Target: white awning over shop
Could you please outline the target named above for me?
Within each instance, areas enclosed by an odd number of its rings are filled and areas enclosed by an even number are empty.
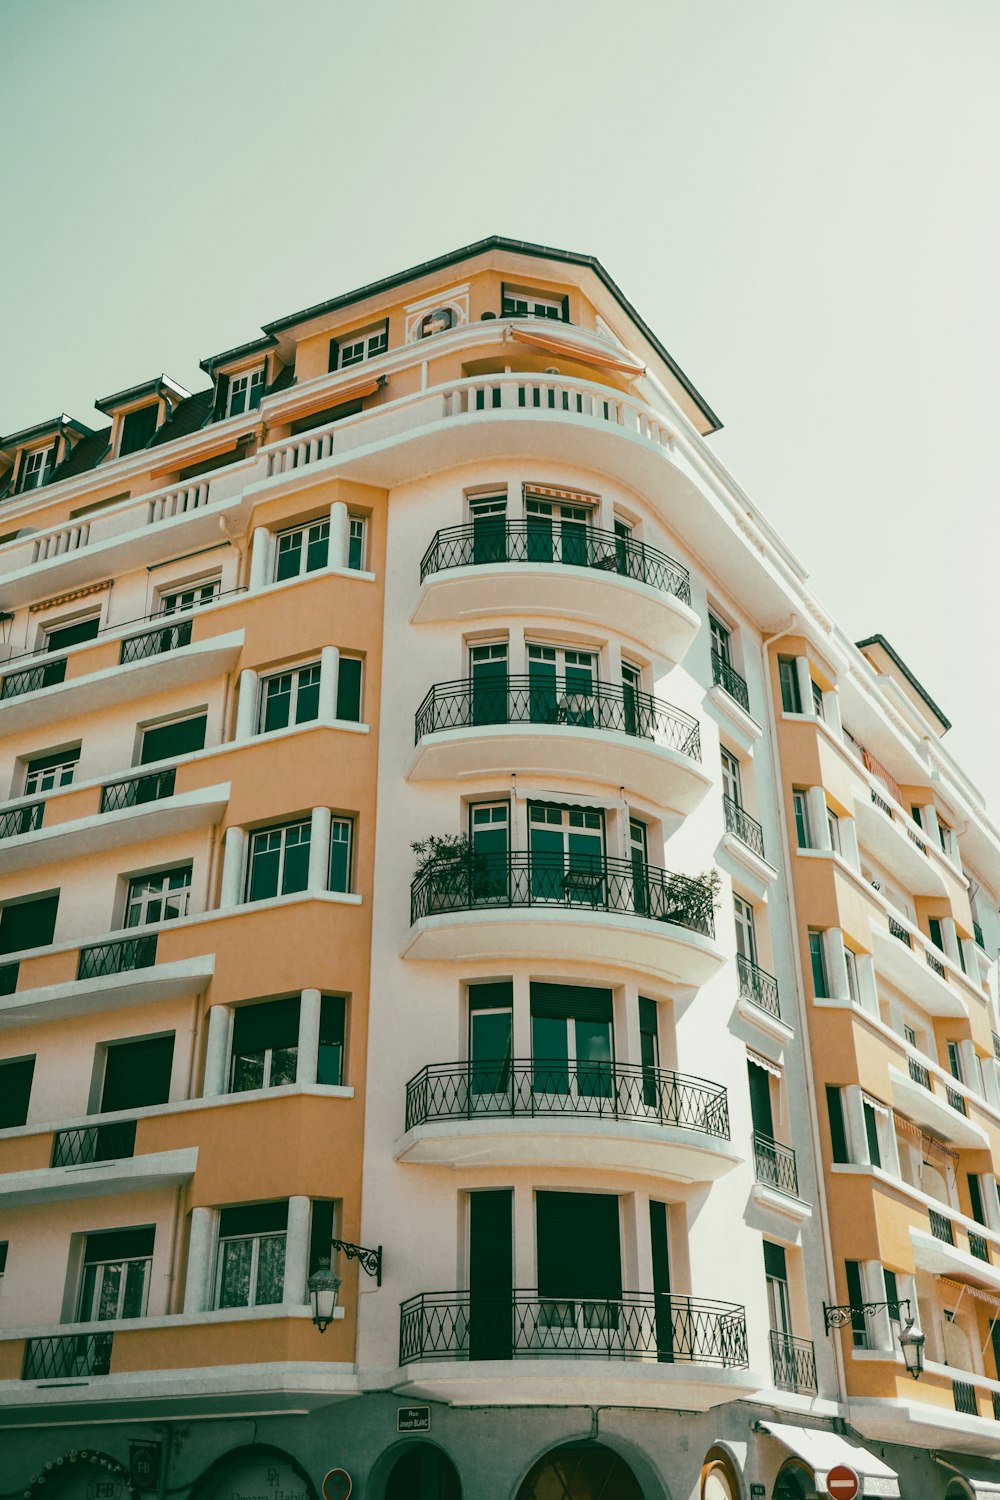
[[[944,1469],[950,1473],[965,1480],[978,1500],[1000,1500],[1000,1462],[959,1453],[949,1454],[935,1452],[933,1456],[936,1462]]]
[[[898,1500],[900,1493],[897,1475],[889,1466],[863,1448],[832,1432],[820,1429],[810,1429],[761,1420],[757,1425],[760,1430],[771,1434],[793,1454],[798,1457],[814,1472],[817,1489],[825,1490],[825,1481],[830,1470],[838,1464],[844,1464],[855,1470],[863,1482],[861,1494],[865,1497],[882,1497],[886,1500]]]

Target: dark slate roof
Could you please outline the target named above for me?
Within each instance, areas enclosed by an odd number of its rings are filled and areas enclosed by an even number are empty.
[[[199,363],[201,369],[211,375],[218,366],[254,353],[267,351],[278,343],[277,339],[271,335],[264,335],[239,346],[235,346],[218,354],[202,359]]]
[[[88,472],[96,467],[108,452],[112,428],[110,426],[93,432],[79,441],[68,456],[56,469],[50,482],[55,482]]]
[[[906,679],[914,690],[925,703],[943,726],[945,732],[952,727],[951,722],[945,715],[928,692],[888,641],[883,634],[875,634],[855,643],[862,652],[866,646],[880,646]]]
[[[202,427],[211,415],[214,402],[214,390],[208,389],[194,394],[178,404],[173,414],[156,432],[149,446],[155,447],[193,433]]]
[[[285,365],[276,378],[268,388],[267,394],[277,393],[285,390],[295,383],[295,371],[293,365]]]

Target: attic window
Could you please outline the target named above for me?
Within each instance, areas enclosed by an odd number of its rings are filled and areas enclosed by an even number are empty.
[[[502,289],[501,317],[534,317],[569,322],[568,297],[555,297],[550,293],[539,293],[526,289],[504,285]]]
[[[16,486],[16,493],[23,493],[42,486],[51,476],[51,472],[54,465],[56,448],[54,444],[49,447],[25,451],[22,455]]]
[[[347,335],[336,347],[337,356],[335,364],[331,364],[331,368],[341,369],[356,365],[385,353],[388,347],[388,321],[380,324],[354,331]]]
[[[119,448],[119,456],[125,456],[145,448],[157,429],[158,403],[153,403],[126,413],[122,420]]]
[[[229,417],[258,408],[264,393],[265,373],[264,365],[231,377],[226,412]]]

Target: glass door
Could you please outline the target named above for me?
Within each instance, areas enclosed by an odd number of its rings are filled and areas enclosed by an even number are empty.
[[[492,982],[469,986],[469,1112],[474,1114],[510,1111],[512,1043],[512,985],[508,982]]]
[[[648,839],[646,826],[641,820],[629,818],[629,846],[633,886],[633,907],[636,915],[649,915],[650,907],[648,861]]]
[[[595,686],[597,681],[598,663],[596,653],[528,643],[527,648],[529,675],[530,715],[532,722],[561,723],[590,727],[595,723]]]
[[[610,991],[583,987],[535,982],[531,987],[533,1089],[538,1107],[551,1109],[552,1097],[567,1099],[566,1109],[572,1110],[574,1100],[581,1109],[589,1110],[591,1102],[612,1097],[613,1058],[612,1000]],[[598,1103],[598,1113],[606,1110]]]
[[[742,799],[739,762],[727,749],[721,749],[720,753],[724,794],[737,808],[742,807]]]
[[[472,849],[472,894],[475,902],[504,902],[508,901],[509,803],[505,802],[473,805],[470,809],[470,838]]]
[[[490,644],[471,646],[469,655],[470,663],[472,721],[474,725],[506,723],[508,716],[508,649],[506,641]]]
[[[506,561],[506,496],[494,496],[470,500],[469,507],[473,533],[473,562],[475,566]]]
[[[613,1195],[541,1191],[536,1194],[536,1222],[539,1307],[534,1335],[539,1346],[554,1351],[605,1351],[619,1328],[622,1290],[619,1198]]]
[[[601,904],[604,891],[604,819],[602,811],[531,803],[529,807],[529,837],[532,901],[571,901],[575,904]]]
[[[529,496],[526,501],[527,541],[528,560],[535,562],[560,562],[567,565],[587,566],[589,562],[588,545],[592,516],[589,506],[558,504]]]
[[[650,736],[651,730],[648,722],[648,715],[644,707],[641,685],[641,670],[623,659],[622,666],[623,709],[623,726],[626,733],[633,736]]]
[[[753,907],[740,896],[734,894],[734,914],[738,955],[756,967],[757,961]]]
[[[632,535],[632,527],[627,523],[616,517],[614,523],[616,571],[621,575],[628,576],[630,571],[629,567],[630,543]]]
[[[714,617],[710,615],[710,630],[712,650],[725,666],[731,665],[731,631]]]

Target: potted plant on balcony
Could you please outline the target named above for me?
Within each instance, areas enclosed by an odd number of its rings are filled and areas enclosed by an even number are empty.
[[[721,878],[718,871],[714,868],[695,877],[674,877],[665,881],[663,888],[663,909],[659,914],[659,919],[704,932],[710,936],[712,932],[714,911],[718,909]]]
[[[469,904],[470,873],[473,855],[472,843],[467,833],[450,835],[429,835],[425,839],[412,842],[411,847],[417,858],[415,881],[426,883],[428,913],[459,909]]]

